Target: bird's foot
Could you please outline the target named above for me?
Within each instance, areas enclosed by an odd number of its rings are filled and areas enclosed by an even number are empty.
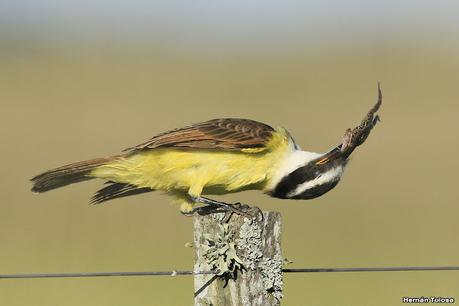
[[[224,205],[216,205],[210,204],[203,206],[197,207],[188,212],[182,212],[183,215],[188,216],[192,216],[196,214],[203,216],[208,215],[217,214],[221,213],[225,215],[220,219],[225,223],[229,221],[231,217],[235,214],[246,217],[252,220],[259,220],[261,215],[261,220],[263,220],[263,215],[261,209],[257,207],[252,207],[245,204],[239,203],[232,204],[224,203]]]
[[[264,219],[262,210],[259,207],[255,206],[250,206],[246,204],[243,204],[239,202],[235,203],[232,205],[239,210],[245,213],[245,216],[249,216],[249,219],[254,220],[258,220],[263,221],[263,219]]]
[[[196,214],[203,216],[213,214],[220,213],[224,213],[227,211],[219,207],[209,205],[205,205],[205,206],[196,207],[191,210],[192,211],[185,212],[181,212],[183,215],[188,216],[193,216]]]
[[[190,216],[196,213],[200,215],[206,215],[222,213],[225,214],[221,220],[225,222],[228,222],[233,214],[243,216],[253,221],[263,220],[263,215],[261,210],[257,207],[251,207],[247,205],[240,203],[231,204],[214,200],[204,197],[191,197],[192,201],[197,204],[206,204],[195,208],[184,214]]]

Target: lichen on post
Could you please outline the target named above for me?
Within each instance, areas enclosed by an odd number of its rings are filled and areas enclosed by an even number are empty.
[[[198,216],[194,218],[195,271],[216,271],[217,275],[196,275],[194,279],[195,287],[195,305],[279,305],[282,297],[282,259],[280,242],[281,230],[281,223],[280,212],[264,212],[254,219],[234,214],[227,222],[223,221],[223,214],[216,214],[204,216]]]

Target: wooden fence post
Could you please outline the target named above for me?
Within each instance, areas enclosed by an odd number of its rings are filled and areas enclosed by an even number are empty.
[[[203,306],[238,305],[279,305],[282,297],[282,261],[280,240],[281,234],[281,223],[280,212],[264,212],[255,220],[235,214],[226,222],[222,220],[224,214],[216,214],[205,216],[195,216],[194,221],[194,232],[195,260],[194,271],[203,271],[218,270],[220,275],[201,274],[194,277],[195,291],[195,305]]]

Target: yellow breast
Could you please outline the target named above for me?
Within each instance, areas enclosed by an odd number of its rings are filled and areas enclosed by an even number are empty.
[[[167,192],[176,191],[184,191],[194,196],[198,196],[202,193],[218,193],[233,192],[244,189],[262,189],[273,174],[285,156],[292,146],[291,140],[286,131],[278,128],[264,148],[244,149],[240,151],[206,150],[190,150],[171,148],[161,148],[144,151],[129,155],[115,162],[99,167],[92,172],[91,176],[107,179],[112,181],[132,184],[141,187],[146,187]]]

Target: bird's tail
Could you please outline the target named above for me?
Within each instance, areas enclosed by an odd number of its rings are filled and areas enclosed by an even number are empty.
[[[88,180],[95,178],[90,175],[91,171],[100,166],[104,165],[117,159],[122,156],[114,156],[108,157],[94,159],[70,164],[57,168],[49,170],[36,176],[31,179],[33,183],[32,191],[40,193],[68,185]]]

